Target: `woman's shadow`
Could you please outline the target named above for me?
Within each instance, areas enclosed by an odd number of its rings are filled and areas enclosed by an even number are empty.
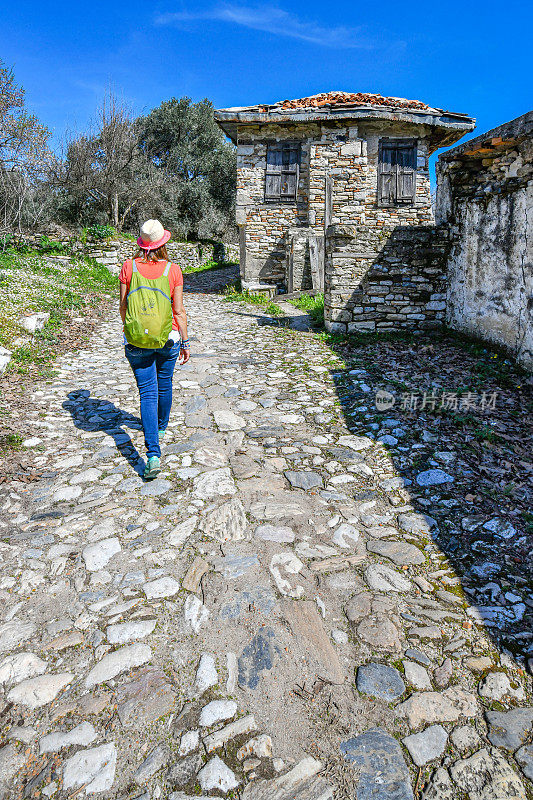
[[[91,398],[88,389],[72,390],[67,394],[68,399],[63,404],[63,408],[69,411],[76,427],[87,432],[103,431],[114,440],[115,446],[118,451],[127,461],[137,474],[143,475],[145,467],[145,462],[136,449],[131,438],[122,426],[137,430],[142,430],[142,424],[140,418],[118,408],[112,403],[104,399]]]

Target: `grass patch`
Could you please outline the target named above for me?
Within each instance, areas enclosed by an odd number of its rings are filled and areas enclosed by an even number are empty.
[[[119,290],[117,277],[110,274],[106,267],[89,258],[53,259],[57,251],[46,254],[35,251],[23,253],[12,250],[7,250],[0,254],[0,344],[13,352],[9,369],[25,374],[35,365],[40,367],[50,363],[55,357],[59,331],[72,315],[84,316],[89,309]],[[32,336],[19,323],[25,315],[41,311],[49,312],[50,317],[44,328]]]
[[[258,293],[252,293],[241,288],[240,279],[225,287],[223,299],[227,302],[239,302],[246,303],[262,307],[265,312],[273,316],[279,316],[283,315],[283,310],[265,295]]]
[[[306,294],[302,294],[299,298],[287,301],[292,305],[299,309],[307,312],[314,321],[323,325],[324,323],[324,293],[319,293],[313,296]]]
[[[14,450],[20,450],[22,447],[22,442],[23,440],[21,435],[17,433],[8,433],[0,435],[0,454],[2,457],[6,455]]]

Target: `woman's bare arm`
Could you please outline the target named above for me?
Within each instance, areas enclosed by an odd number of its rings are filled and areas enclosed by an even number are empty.
[[[173,297],[173,308],[177,319],[182,340],[185,341],[188,339],[187,328],[187,317],[183,301],[183,286],[181,285],[175,287]],[[188,348],[184,348],[180,356],[180,363],[186,363],[190,357],[190,352]]]
[[[120,282],[120,307],[119,305],[120,315],[123,323],[125,323],[126,312],[127,308],[127,300],[128,288],[126,284]]]

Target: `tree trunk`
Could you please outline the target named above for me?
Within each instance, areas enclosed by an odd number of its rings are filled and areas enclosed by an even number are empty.
[[[113,192],[110,198],[110,202],[111,222],[113,226],[118,230],[119,226],[119,200],[117,192]]]

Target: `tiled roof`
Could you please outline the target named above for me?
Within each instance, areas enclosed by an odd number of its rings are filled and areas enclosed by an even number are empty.
[[[280,101],[271,105],[259,105],[258,110],[265,112],[272,110],[287,110],[324,107],[325,106],[342,106],[346,107],[361,106],[379,106],[427,111],[431,108],[421,101],[392,97],[385,97],[379,94],[365,93],[352,93],[340,91],[326,92],[299,99]]]

